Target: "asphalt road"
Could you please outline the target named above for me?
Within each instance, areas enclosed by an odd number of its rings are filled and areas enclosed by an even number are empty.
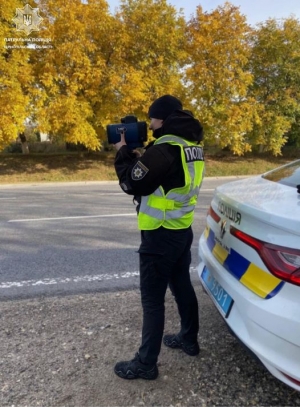
[[[140,300],[138,291],[130,289],[138,287],[138,258],[139,234],[136,223],[136,214],[131,198],[122,192],[117,183],[91,183],[0,186],[0,291],[1,311],[0,350],[1,406],[24,405],[66,406],[83,405],[119,405],[262,406],[300,406],[299,393],[279,382],[245,352],[239,344],[228,332],[221,317],[209,298],[200,289],[195,291],[199,297],[201,329],[199,338],[201,350],[200,358],[186,359],[181,353],[162,347],[160,368],[161,376],[154,385],[144,382],[138,384],[122,381],[113,374],[112,366],[121,356],[130,355],[140,333]],[[195,284],[199,284],[196,269],[198,263],[197,244],[205,225],[205,218],[215,187],[233,178],[206,178],[203,184],[196,211],[191,275]],[[171,333],[178,318],[173,299],[166,308],[166,329]],[[98,292],[104,295],[67,296],[63,295]],[[4,301],[29,298],[29,301]]]
[[[139,233],[137,229],[136,213],[131,197],[123,193],[116,182],[90,182],[84,183],[14,185],[0,185],[0,224],[1,228],[0,245],[0,300],[53,295],[59,295],[127,289],[138,287],[138,261]],[[206,178],[201,190],[194,223],[194,241],[192,251],[193,258],[191,266],[192,279],[197,282],[196,268],[198,261],[197,246],[198,240],[204,228],[206,212],[216,186],[233,179],[223,178]]]

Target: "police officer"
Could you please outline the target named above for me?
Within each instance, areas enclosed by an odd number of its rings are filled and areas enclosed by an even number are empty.
[[[140,271],[140,286],[143,315],[142,342],[138,351],[132,360],[119,362],[115,365],[114,372],[120,377],[126,379],[141,378],[151,380],[156,379],[158,375],[157,361],[162,341],[168,347],[181,349],[190,356],[196,356],[199,352],[197,337],[199,328],[198,303],[190,278],[191,248],[193,238],[192,225],[195,207],[204,172],[204,163],[203,152],[199,144],[203,137],[203,130],[201,125],[189,111],[183,110],[181,101],[174,96],[164,95],[153,102],[149,109],[150,127],[156,140],[147,146],[144,154],[139,157],[127,148],[124,136],[115,146],[117,150],[115,161],[115,168],[121,187],[126,194],[133,195],[138,202],[138,226],[141,231],[141,244],[139,249]],[[168,284],[177,304],[182,328],[178,333],[163,336],[164,326],[164,305],[165,295]]]

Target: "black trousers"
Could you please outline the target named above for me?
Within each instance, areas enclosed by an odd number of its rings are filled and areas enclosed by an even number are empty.
[[[191,228],[179,230],[171,230],[160,227],[159,229],[141,232],[141,243],[139,251],[140,261],[140,281],[141,299],[143,310],[142,342],[139,350],[140,358],[143,363],[152,364],[156,363],[160,352],[164,328],[165,314],[165,296],[168,284],[175,298],[180,316],[181,326],[180,333],[183,342],[192,344],[196,342],[199,329],[198,302],[190,279],[191,249],[193,238],[193,233]]]

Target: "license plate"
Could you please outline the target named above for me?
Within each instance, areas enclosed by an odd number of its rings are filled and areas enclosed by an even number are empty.
[[[210,296],[222,315],[226,318],[228,317],[231,310],[233,304],[233,300],[230,296],[226,291],[218,282],[212,275],[205,265],[201,275],[202,281],[205,287],[207,292]]]

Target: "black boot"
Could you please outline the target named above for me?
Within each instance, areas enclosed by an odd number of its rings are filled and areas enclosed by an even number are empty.
[[[127,361],[123,361],[119,362],[115,365],[114,372],[121,378],[130,380],[140,378],[147,380],[155,380],[158,376],[158,369],[156,364],[152,365],[143,364],[140,360],[139,354],[137,352],[133,360]]]
[[[165,335],[163,338],[163,343],[167,346],[171,348],[178,348],[182,349],[185,353],[191,356],[195,356],[199,354],[200,350],[198,342],[193,343],[195,344],[191,344],[183,343],[183,342],[180,335],[178,334],[179,335],[172,334],[174,335]]]

